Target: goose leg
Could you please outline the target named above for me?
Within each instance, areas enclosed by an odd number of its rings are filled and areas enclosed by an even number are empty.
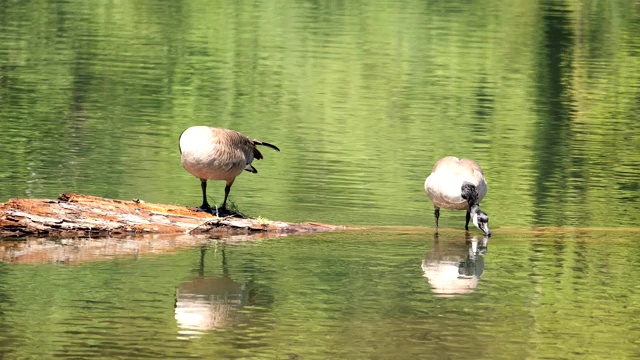
[[[467,231],[469,230],[468,226],[470,221],[471,215],[470,216],[470,212],[468,209],[466,213],[466,217],[465,230]]]
[[[211,209],[206,197],[207,180],[205,179],[201,179],[201,185],[203,202],[201,206],[200,206],[195,210],[209,212]]]
[[[436,226],[436,231],[438,227],[440,213],[440,209],[438,208],[436,208],[434,212],[435,216]]]
[[[232,214],[232,213],[226,209],[226,204],[231,187],[233,183],[233,179],[231,182],[227,182],[227,183],[224,190],[225,193],[223,203],[221,207],[217,210],[217,217],[233,215]]]
[[[230,191],[231,185],[232,184],[227,184],[225,187],[224,192],[225,190],[224,200],[222,205],[221,210],[226,210],[226,202]]]

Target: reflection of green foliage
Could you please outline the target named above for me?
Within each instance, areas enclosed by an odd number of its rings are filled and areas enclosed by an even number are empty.
[[[572,354],[588,354],[594,358],[631,358],[636,350],[636,322],[630,321],[640,309],[640,293],[633,287],[639,276],[628,269],[638,263],[632,232],[615,231],[540,235],[520,234],[517,240],[504,236],[491,239],[485,258],[485,270],[475,292],[450,298],[435,297],[422,273],[421,261],[433,252],[432,233],[350,232],[310,235],[246,244],[224,245],[227,268],[223,268],[220,247],[207,249],[200,269],[200,248],[161,256],[152,255],[73,265],[0,265],[0,325],[0,355],[7,352],[17,358],[79,355],[76,350],[106,357],[207,358],[281,358],[291,352],[306,358],[395,358],[399,354],[412,358],[520,358],[549,359],[565,357],[569,348]],[[174,311],[175,289],[196,277],[215,278],[224,275],[253,293],[237,325],[205,333],[199,340],[179,341]],[[440,246],[449,248],[448,256],[466,257],[465,239],[445,233],[440,236]]]
[[[354,223],[433,224],[431,207],[420,187],[434,161],[447,154],[477,159],[485,169],[491,190],[483,205],[496,225],[558,224],[581,225],[632,225],[640,213],[637,200],[640,154],[638,107],[639,60],[634,54],[640,45],[634,2],[568,1],[565,8],[528,1],[493,1],[474,6],[455,2],[269,2],[184,2],[142,3],[24,2],[5,4],[0,22],[0,136],[4,154],[0,158],[0,201],[10,197],[54,196],[65,190],[105,196],[194,205],[200,201],[198,182],[180,168],[176,139],[184,128],[197,123],[228,127],[280,145],[282,153],[265,152],[265,159],[257,164],[260,175],[245,174],[237,180],[231,194],[251,214],[280,219]],[[464,214],[443,217],[444,226],[460,226]],[[223,197],[220,183],[212,183],[209,195],[217,199]]]

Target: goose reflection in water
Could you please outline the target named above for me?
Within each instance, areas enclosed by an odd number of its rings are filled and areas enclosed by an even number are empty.
[[[185,338],[195,338],[201,336],[205,331],[219,329],[240,322],[243,315],[238,311],[247,304],[249,297],[248,285],[239,283],[229,277],[224,248],[222,252],[222,262],[223,272],[222,276],[204,276],[204,264],[206,248],[202,247],[201,252],[199,274],[181,285],[176,289],[175,318],[179,329],[179,334]]]
[[[479,241],[476,235],[470,238],[467,236],[464,243],[460,242],[459,239],[442,241],[435,234],[433,248],[425,256],[422,262],[423,275],[427,278],[433,292],[440,297],[451,297],[462,294],[472,293],[477,287],[484,269],[484,255],[487,251],[488,237],[482,237]]]

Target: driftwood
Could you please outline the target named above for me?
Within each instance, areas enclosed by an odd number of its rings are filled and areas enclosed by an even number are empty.
[[[304,233],[345,229],[345,227],[316,223],[292,223],[259,219],[228,217],[220,217],[181,206],[148,203],[138,200],[126,201],[76,194],[64,193],[57,200],[37,199],[12,199],[0,205],[0,237],[17,236],[51,236],[64,238],[83,237],[127,237],[138,234],[187,234],[191,235],[206,234],[231,235],[257,233],[283,234]]]

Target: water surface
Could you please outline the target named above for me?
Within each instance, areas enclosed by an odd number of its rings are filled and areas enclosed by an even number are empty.
[[[7,2],[0,12],[0,200],[16,197],[53,197],[68,191],[125,199],[138,198],[154,202],[200,205],[199,181],[180,167],[177,138],[187,126],[202,124],[232,128],[281,147],[281,154],[265,149],[265,160],[256,163],[258,175],[242,174],[234,184],[230,198],[246,213],[282,220],[375,225],[433,225],[432,211],[421,186],[436,160],[446,155],[474,158],[484,167],[490,191],[482,207],[492,216],[492,226],[635,226],[639,216],[640,140],[639,96],[640,88],[640,11],[635,1],[488,1],[476,5],[461,1],[357,2],[311,2],[269,1],[256,3],[183,1],[87,4],[81,1]],[[222,200],[222,183],[210,185],[212,203]],[[441,219],[447,227],[460,220]]]
[[[640,265],[640,251],[635,244],[638,231],[543,231],[536,233],[497,234],[483,247],[483,238],[460,231],[442,231],[436,241],[431,229],[399,228],[383,231],[346,232],[292,237],[248,243],[209,242],[190,249],[159,255],[125,255],[99,261],[64,264],[0,264],[1,354],[6,358],[48,357],[195,358],[413,358],[440,359],[470,357],[484,359],[633,358],[639,355],[637,316],[640,310],[640,292],[636,270]]]
[[[0,358],[366,358],[617,359],[640,358],[637,222],[640,217],[640,8],[636,0],[444,1],[167,1],[100,2],[46,1],[0,1],[0,202],[13,197],[56,197],[63,192],[195,206],[200,204],[199,181],[181,168],[177,138],[186,127],[200,124],[230,128],[281,147],[280,154],[265,148],[265,159],[254,164],[260,173],[240,175],[231,190],[231,199],[244,213],[269,219],[377,226],[381,229],[245,242],[155,238],[133,239],[10,239],[0,245]],[[422,185],[436,160],[448,154],[476,159],[483,166],[490,190],[481,207],[490,215],[493,236],[485,248],[477,232],[463,233],[464,212],[443,211],[439,221],[444,230],[434,243],[433,212]],[[210,203],[221,202],[223,184],[210,184]]]

